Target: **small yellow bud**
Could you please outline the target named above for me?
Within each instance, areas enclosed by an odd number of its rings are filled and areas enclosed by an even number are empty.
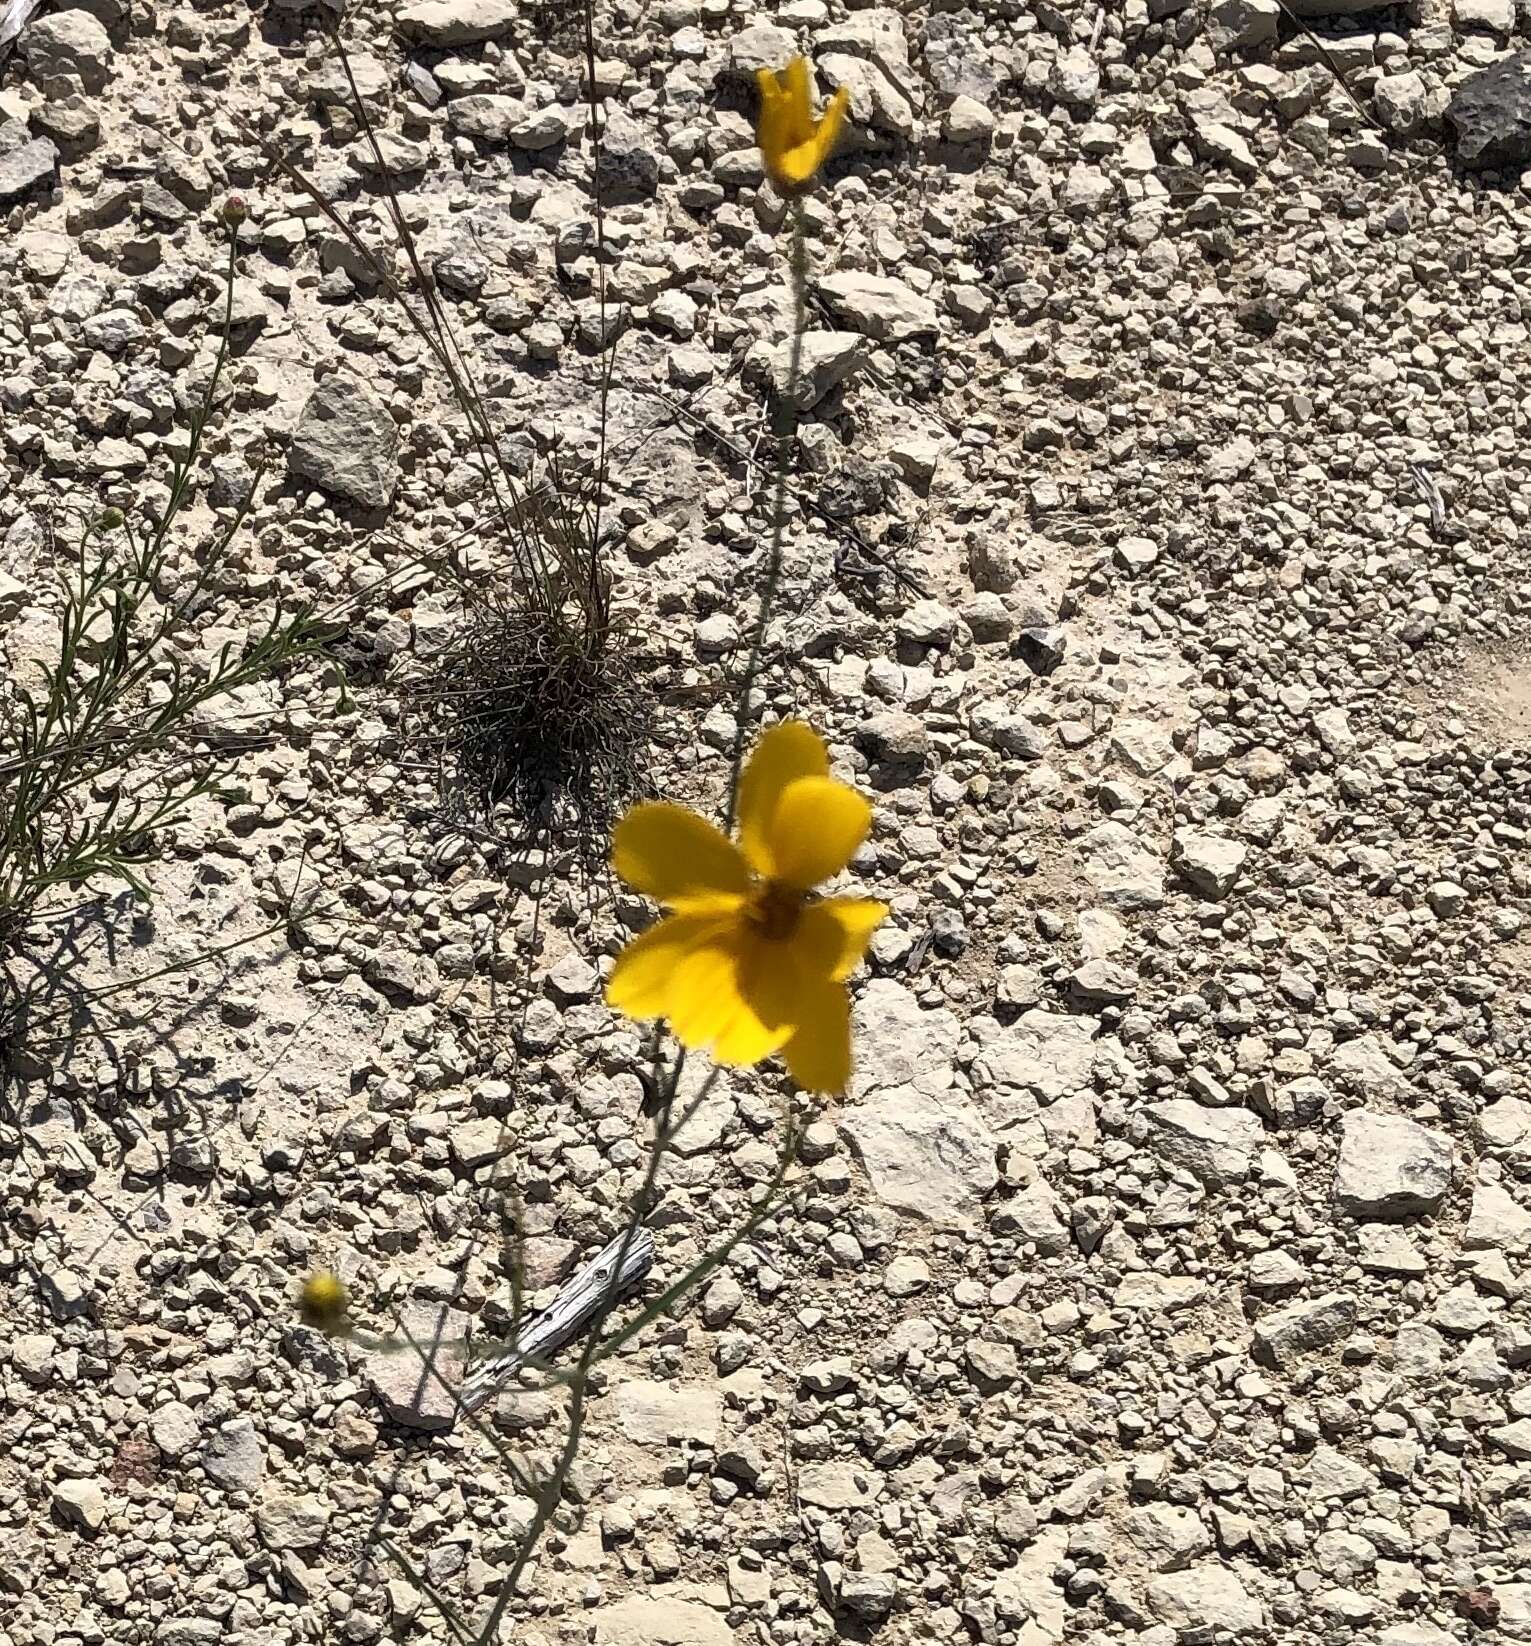
[[[812,117],[810,71],[807,60],[796,56],[779,75],[765,68],[756,71],[761,100],[757,122],[757,140],[765,171],[780,193],[789,196],[807,191],[836,145],[850,102],[850,91],[842,85],[836,92],[817,121]]]
[[[300,1313],[305,1324],[326,1331],[334,1331],[344,1324],[348,1306],[348,1295],[344,1284],[334,1272],[326,1269],[316,1272],[305,1281],[300,1298]]]

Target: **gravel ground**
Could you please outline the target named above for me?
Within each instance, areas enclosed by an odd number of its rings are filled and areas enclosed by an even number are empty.
[[[506,1637],[531,1646],[719,1646],[738,1641],[1289,1642],[1395,1646],[1531,1641],[1531,990],[1531,654],[1527,648],[1527,182],[1467,167],[1444,109],[1462,83],[1529,43],[1526,0],[1433,0],[1300,24],[1274,0],[1123,0],[895,10],[793,0],[768,14],[660,0],[597,18],[614,370],[611,519],[617,608],[648,650],[659,792],[716,809],[726,782],[731,696],[760,581],[769,480],[757,461],[786,334],[781,217],[751,142],[750,74],[801,49],[852,95],[855,130],[808,209],[815,261],[802,461],[765,681],[771,712],[811,719],[878,813],[850,880],[894,907],[857,985],[858,1074],[809,1131],[794,1194],[666,1329],[650,1329],[606,1369],[560,1520],[508,1610]],[[211,969],[167,973],[115,998],[69,1052],[22,1061],[0,1134],[0,1642],[12,1646],[448,1638],[429,1589],[471,1622],[487,1612],[531,1511],[482,1435],[402,1399],[392,1362],[297,1324],[300,1277],[333,1264],[372,1329],[439,1317],[492,1334],[511,1299],[496,1208],[516,1184],[539,1297],[611,1237],[642,1171],[644,1038],[600,1003],[601,974],[645,910],[540,851],[509,865],[441,822],[437,774],[409,735],[408,695],[461,623],[455,579],[501,573],[460,419],[425,352],[314,205],[270,168],[260,131],[380,245],[387,205],[316,8],[90,3],[32,19],[0,83],[0,635],[11,676],[28,680],[55,640],[65,510],[158,501],[218,338],[228,193],[244,196],[231,371],[164,599],[253,487],[255,501],[184,665],[194,670],[302,598],[345,614],[337,657],[248,692],[201,730],[228,750],[235,785],[167,839],[147,911],[123,899],[52,923],[61,980],[123,980],[244,938]],[[595,445],[600,334],[578,17],[506,0],[363,7],[345,33],[397,190],[517,461]],[[738,1225],[773,1161],[782,1077],[770,1067],[720,1080],[663,1175],[653,1290]],[[537,1452],[563,1434],[561,1396],[514,1386],[492,1410],[504,1444]],[[299,932],[261,935],[299,879],[315,910]]]

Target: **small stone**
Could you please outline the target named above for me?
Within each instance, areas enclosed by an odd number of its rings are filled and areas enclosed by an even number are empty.
[[[1177,1630],[1204,1632],[1209,1636],[1214,1629],[1226,1630],[1235,1637],[1246,1636],[1263,1629],[1266,1621],[1263,1606],[1245,1587],[1234,1570],[1213,1562],[1154,1577],[1147,1584],[1148,1601],[1154,1615]]]
[[[743,1305],[744,1295],[741,1286],[731,1275],[723,1274],[714,1279],[704,1295],[702,1302],[702,1315],[704,1323],[711,1328],[717,1328],[727,1324]]]
[[[40,136],[0,155],[0,206],[10,206],[35,190],[51,188],[56,180],[59,151],[54,142],[46,136]]]
[[[1019,1365],[1015,1349],[1009,1343],[998,1343],[977,1339],[969,1344],[966,1353],[968,1372],[975,1386],[984,1394],[997,1393],[1010,1386],[1019,1374]]]
[[[1133,831],[1119,821],[1109,820],[1098,825],[1081,838],[1079,844],[1084,860],[1085,876],[1112,908],[1128,911],[1160,908],[1164,901],[1164,878],[1162,863]]]
[[[915,1295],[928,1287],[931,1279],[930,1269],[924,1260],[916,1256],[908,1255],[895,1258],[889,1262],[883,1274],[882,1285],[891,1297],[904,1297]]]
[[[416,1346],[399,1353],[382,1348],[367,1355],[366,1375],[381,1409],[390,1420],[413,1429],[432,1431],[450,1428],[458,1412],[455,1392],[465,1372],[467,1317],[445,1306],[414,1304],[403,1310],[401,1324],[404,1341]]]
[[[1173,836],[1170,864],[1180,876],[1197,890],[1210,897],[1220,899],[1226,896],[1237,881],[1248,854],[1248,848],[1238,841],[1187,829],[1179,829]]]
[[[974,98],[964,95],[959,95],[954,98],[945,115],[945,132],[949,141],[962,145],[979,145],[988,143],[992,139],[997,119],[988,107]]]
[[[1210,13],[1209,38],[1214,50],[1221,52],[1251,51],[1276,41],[1281,13],[1279,0],[1214,0]]]
[[[1386,75],[1377,82],[1373,96],[1380,120],[1390,132],[1405,137],[1416,135],[1437,121],[1445,105],[1444,93],[1434,96],[1417,70],[1404,73]]]
[[[256,1524],[263,1543],[272,1552],[300,1552],[320,1548],[324,1542],[332,1511],[330,1504],[315,1494],[274,1494],[257,1505],[255,1511]]]
[[[877,1471],[861,1464],[848,1462],[805,1463],[798,1473],[797,1494],[801,1501],[813,1507],[829,1510],[849,1510],[863,1508],[875,1500],[881,1493],[883,1482]]]
[[[1330,1293],[1318,1298],[1295,1303],[1281,1310],[1261,1316],[1254,1328],[1254,1346],[1257,1355],[1269,1364],[1284,1366],[1299,1357],[1327,1348],[1350,1334],[1357,1320],[1357,1305],[1354,1297],[1344,1293]]]
[[[808,331],[802,338],[796,383],[795,403],[800,412],[810,411],[861,368],[866,359],[866,343],[856,331]],[[763,374],[777,399],[787,400],[792,383],[793,343],[789,340],[776,345],[764,347],[751,357],[752,369]]]
[[[1394,1219],[1436,1210],[1450,1186],[1452,1167],[1451,1148],[1443,1138],[1403,1116],[1353,1109],[1341,1120],[1341,1147],[1334,1180],[1334,1201],[1350,1216],[1369,1219]]]
[[[1488,1431],[1488,1438],[1492,1444],[1511,1458],[1520,1461],[1531,1461],[1531,1417],[1524,1417],[1510,1423],[1499,1426]]]
[[[1331,1446],[1321,1444],[1315,1448],[1310,1461],[1307,1479],[1309,1493],[1317,1502],[1340,1501],[1367,1495],[1378,1486],[1378,1478],[1373,1471]]]
[[[1034,721],[1003,699],[993,699],[977,703],[969,713],[969,730],[974,740],[1001,753],[1025,760],[1040,760],[1047,754],[1048,736]]]
[[[1489,1248],[1517,1252],[1531,1248],[1531,1212],[1507,1189],[1496,1183],[1481,1183],[1474,1187],[1471,1210],[1463,1237],[1463,1245],[1469,1250]]]
[[[1482,31],[1506,37],[1514,30],[1516,17],[1515,0],[1454,0],[1453,14],[1456,27],[1463,32]]]
[[[107,1511],[106,1498],[100,1482],[94,1479],[73,1479],[60,1482],[53,1487],[51,1500],[55,1512],[62,1521],[93,1536],[104,1523]]]
[[[1248,1176],[1255,1152],[1264,1141],[1264,1129],[1257,1116],[1238,1108],[1210,1108],[1189,1099],[1171,1099],[1148,1105],[1144,1111],[1150,1147],[1166,1159],[1211,1184],[1239,1181]]]
[[[475,44],[507,34],[520,20],[519,0],[416,0],[399,11],[396,21],[400,33],[408,39],[431,46],[444,47]]]
[[[722,1423],[723,1401],[721,1391],[712,1387],[690,1386],[678,1387],[656,1381],[632,1378],[618,1385],[615,1395],[617,1419],[622,1432],[633,1444],[662,1449],[679,1440],[715,1446]]]
[[[110,37],[102,23],[87,10],[77,8],[34,19],[22,31],[18,49],[31,74],[40,79],[72,75],[83,84],[87,93],[98,93],[105,89],[110,78],[110,67],[114,53]]]
[[[302,410],[288,454],[288,471],[369,509],[382,509],[390,503],[398,480],[398,428],[386,406],[366,383],[347,370],[329,376],[312,391]]]
[[[447,123],[452,130],[485,142],[507,142],[514,128],[520,125],[526,114],[525,106],[516,98],[495,94],[476,94],[453,98],[447,105]]]
[[[661,1593],[634,1593],[620,1601],[598,1607],[583,1614],[580,1624],[593,1632],[594,1646],[734,1646],[735,1636],[720,1611],[701,1601]]]
[[[852,330],[881,342],[900,342],[935,333],[939,329],[936,305],[897,279],[847,270],[825,276],[819,283],[819,294],[834,317]]]
[[[81,1276],[69,1268],[57,1267],[44,1270],[40,1277],[41,1292],[54,1319],[62,1322],[88,1314],[90,1307],[90,1292]]]
[[[870,1180],[872,1191],[881,1201],[922,1218],[939,1227],[967,1227],[980,1213],[983,1199],[997,1184],[994,1138],[975,1110],[953,1093],[938,1097],[909,1087],[883,1091],[874,1102],[848,1108],[839,1115],[842,1131]]]
[[[1446,109],[1446,117],[1456,132],[1456,158],[1464,167],[1474,170],[1520,169],[1531,157],[1531,50],[1522,51],[1467,76],[1460,82]]]
[[[547,990],[554,1000],[566,1006],[591,1001],[600,989],[600,978],[594,967],[580,955],[571,952],[562,957],[549,972],[546,979]]]
[[[172,1401],[154,1411],[149,1420],[150,1436],[161,1452],[170,1459],[178,1459],[187,1453],[196,1443],[200,1435],[200,1423],[194,1410],[181,1401]]]
[[[260,1488],[266,1465],[265,1446],[251,1419],[243,1417],[229,1420],[205,1439],[198,1461],[209,1479],[224,1490],[254,1493]]]

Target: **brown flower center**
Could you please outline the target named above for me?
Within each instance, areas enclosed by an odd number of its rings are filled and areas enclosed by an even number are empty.
[[[752,893],[745,910],[745,920],[757,935],[769,941],[782,942],[793,937],[806,900],[803,892],[780,881],[768,880],[759,884]]]

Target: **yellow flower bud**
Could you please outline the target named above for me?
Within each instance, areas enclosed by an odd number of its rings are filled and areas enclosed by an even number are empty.
[[[305,1324],[326,1331],[335,1331],[344,1324],[348,1308],[348,1295],[344,1284],[334,1272],[326,1269],[316,1272],[305,1281],[300,1297],[300,1314]]]
[[[809,66],[802,56],[794,58],[779,75],[765,68],[756,72],[761,101],[757,127],[757,141],[768,177],[782,194],[791,195],[807,191],[834,147],[850,102],[848,89],[842,86],[835,93],[817,123],[812,116]]]

